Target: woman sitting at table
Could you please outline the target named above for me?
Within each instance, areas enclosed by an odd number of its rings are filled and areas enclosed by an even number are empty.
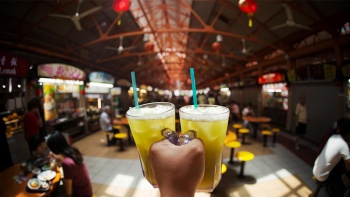
[[[64,177],[63,180],[63,187],[67,195],[77,197],[92,197],[92,188],[90,180],[87,169],[84,163],[83,164],[83,159],[82,155],[78,149],[69,145],[64,137],[60,132],[56,131],[48,138],[47,143],[50,150],[51,150],[50,155],[56,159],[58,163],[61,163],[63,170]]]

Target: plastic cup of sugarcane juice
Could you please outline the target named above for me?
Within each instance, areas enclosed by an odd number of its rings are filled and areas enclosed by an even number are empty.
[[[179,111],[181,128],[182,131],[194,130],[196,133],[196,138],[201,139],[204,145],[205,151],[205,173],[203,178],[197,190],[198,191],[213,191],[219,182],[221,178],[222,154],[224,142],[227,130],[229,114],[229,109],[225,107],[216,105],[198,105],[197,109],[192,105],[181,107]]]
[[[170,129],[175,131],[175,107],[172,103],[162,102],[155,102],[141,105],[137,108],[130,108],[126,114],[130,128],[138,150],[139,156],[141,163],[143,173],[146,178],[153,187],[157,187],[156,182],[154,178],[153,171],[148,160],[149,152],[150,148],[152,144],[161,140],[165,138],[164,137],[161,132],[161,130],[166,129]]]

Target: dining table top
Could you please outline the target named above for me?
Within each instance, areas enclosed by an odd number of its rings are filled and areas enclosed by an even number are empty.
[[[121,117],[123,118],[115,119],[113,120],[113,124],[116,125],[128,125],[128,121],[126,117]]]
[[[261,117],[251,116],[244,116],[243,119],[244,120],[251,122],[260,123],[266,123],[271,121],[271,118],[267,117],[259,116]]]
[[[19,163],[12,166],[1,172],[0,173],[0,196],[3,197],[45,197],[50,195],[50,194],[56,187],[61,178],[61,174],[59,168],[56,169],[56,175],[52,182],[50,186],[50,189],[46,192],[42,192],[34,193],[26,191],[27,183],[33,176],[32,172],[27,175],[28,179],[24,181],[22,179],[22,183],[18,183],[18,182],[14,180],[14,176],[18,175],[22,172],[21,167]]]

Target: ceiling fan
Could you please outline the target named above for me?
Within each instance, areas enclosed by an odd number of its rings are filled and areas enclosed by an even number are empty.
[[[294,20],[291,9],[288,5],[289,4],[283,3],[282,5],[284,8],[286,13],[287,19],[285,23],[283,24],[278,25],[270,28],[271,30],[275,30],[285,27],[296,27],[308,30],[311,30],[311,28],[307,26],[296,23]]]
[[[222,57],[222,62],[221,66],[224,67],[226,66],[225,56],[223,54]]]
[[[123,37],[120,37],[120,43],[118,48],[116,47],[114,47],[106,46],[107,49],[114,50],[118,51],[118,54],[122,54],[123,52],[127,50],[131,50],[137,47],[135,46],[125,47],[124,49],[123,44]]]
[[[253,49],[251,47],[247,49],[246,46],[245,39],[241,39],[242,43],[242,50],[240,52],[244,55],[254,56],[253,55],[253,54],[249,52]]]
[[[78,4],[77,9],[74,15],[72,16],[68,15],[56,14],[49,14],[49,16],[61,18],[71,19],[75,26],[78,31],[81,31],[82,29],[80,22],[80,18],[81,19],[100,10],[103,7],[99,6],[95,7],[82,13],[79,13],[80,6],[83,1],[84,0],[78,0]]]

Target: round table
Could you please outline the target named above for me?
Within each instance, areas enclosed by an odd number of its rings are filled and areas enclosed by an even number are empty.
[[[244,120],[249,122],[253,124],[253,138],[256,138],[257,136],[257,130],[260,123],[266,123],[271,122],[271,118],[267,117],[262,117],[264,116],[259,117],[251,116],[244,116],[243,119]]]

